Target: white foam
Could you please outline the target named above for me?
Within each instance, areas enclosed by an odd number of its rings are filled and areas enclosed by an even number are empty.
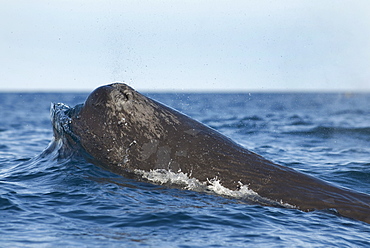
[[[217,194],[234,197],[235,198],[243,198],[251,196],[259,196],[257,193],[250,189],[249,189],[247,185],[243,185],[243,184],[239,182],[239,186],[240,186],[238,190],[232,190],[222,186],[221,182],[217,178],[213,178],[215,179],[208,180],[208,189],[216,193]]]
[[[180,186],[185,189],[190,190],[201,192],[211,192],[219,195],[242,199],[246,199],[266,205],[278,205],[284,207],[290,208],[294,208],[294,206],[281,202],[283,201],[278,202],[270,200],[266,198],[260,196],[254,191],[248,188],[248,185],[244,185],[239,182],[239,186],[240,186],[238,190],[232,190],[223,186],[221,182],[217,177],[212,179],[208,179],[204,182],[199,181],[198,179],[189,177],[187,173],[184,173],[180,171],[176,172],[159,169],[147,171],[135,169],[135,173],[139,175],[143,178],[154,183],[164,185],[164,184],[175,185]]]
[[[171,184],[183,186],[186,189],[190,190],[201,191],[201,189],[206,189],[206,184],[199,181],[198,179],[194,178],[189,178],[187,174],[180,171],[177,173],[170,171],[165,170],[163,169],[159,169],[147,171],[135,169],[135,173],[141,175],[143,178],[155,183],[160,184]]]

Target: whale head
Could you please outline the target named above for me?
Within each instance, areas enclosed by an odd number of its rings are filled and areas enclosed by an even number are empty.
[[[99,87],[92,92],[87,98],[84,104],[79,106],[77,111],[70,111],[70,130],[77,139],[83,150],[93,158],[93,162],[101,165],[113,171],[119,169],[132,171],[136,167],[132,164],[137,164],[137,160],[142,160],[149,157],[151,151],[156,149],[159,141],[167,138],[168,128],[174,128],[179,122],[177,112],[139,93],[127,85],[122,83],[115,83],[108,85]]]

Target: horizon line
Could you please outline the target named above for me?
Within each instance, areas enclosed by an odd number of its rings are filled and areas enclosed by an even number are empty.
[[[140,93],[159,93],[196,94],[237,94],[260,93],[333,93],[356,94],[365,94],[370,93],[370,89],[249,89],[251,90],[245,89],[198,89],[160,89],[156,90],[150,89],[133,89]],[[0,93],[89,93],[99,87],[99,86],[90,90],[88,89],[0,89]]]

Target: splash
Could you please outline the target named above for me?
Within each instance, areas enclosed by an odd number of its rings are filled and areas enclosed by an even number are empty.
[[[185,189],[190,190],[199,191],[203,191],[207,189],[207,185],[206,184],[199,181],[198,179],[194,178],[189,178],[187,174],[180,171],[176,173],[172,171],[168,171],[163,169],[159,169],[147,171],[141,170],[136,169],[134,172],[142,177],[142,178],[158,184],[164,185],[168,184],[169,185],[176,185],[180,186]]]
[[[71,109],[69,106],[62,103],[53,103],[51,104],[50,113],[51,121],[55,131],[60,134],[69,130],[69,125],[71,121],[70,117],[66,115],[66,112]]]
[[[283,207],[288,208],[296,208],[291,205],[286,203],[274,201],[267,198],[261,196],[257,193],[249,188],[248,185],[244,185],[239,181],[239,189],[235,190],[232,190],[223,186],[220,180],[216,177],[212,179],[208,179],[204,182],[199,181],[198,179],[189,177],[187,173],[179,171],[177,173],[170,170],[159,169],[147,171],[141,170],[136,169],[134,172],[139,175],[144,179],[157,184],[174,186],[175,185],[179,186],[184,189],[189,190],[200,192],[204,192],[211,193],[223,196],[235,198],[250,201],[255,202],[262,205]]]

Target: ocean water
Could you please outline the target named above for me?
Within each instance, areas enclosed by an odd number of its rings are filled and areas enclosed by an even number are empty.
[[[52,130],[49,111],[51,102],[62,102],[72,106],[83,102],[88,93],[0,93],[0,247],[7,247],[315,247],[370,247],[370,224],[339,216],[331,211],[316,211],[307,213],[294,209],[269,207],[245,203],[234,197],[204,192],[196,192],[163,185],[140,182],[122,177],[99,168],[79,158],[57,159],[56,152],[48,154],[42,153],[52,139]],[[343,187],[370,194],[370,94],[318,93],[293,93],[197,94],[152,93],[147,95],[176,109],[208,125],[231,138],[245,147],[275,162]]]

